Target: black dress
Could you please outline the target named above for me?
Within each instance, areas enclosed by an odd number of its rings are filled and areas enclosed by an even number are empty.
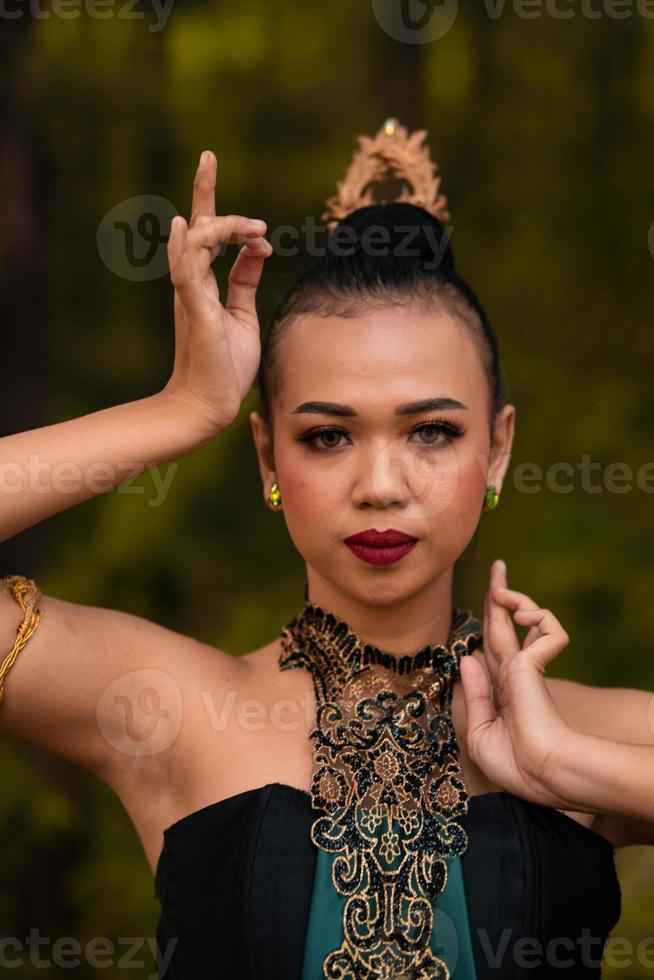
[[[327,866],[309,838],[314,814],[308,792],[273,782],[201,808],[167,827],[155,879],[161,913],[157,928],[157,967],[163,980],[320,980],[321,931],[338,929],[339,910],[320,903]],[[447,912],[437,920],[448,927],[434,939],[455,980],[495,978],[600,977],[603,946],[621,914],[621,893],[614,863],[614,848],[608,840],[559,812],[500,791],[470,797],[468,813],[459,821],[469,834],[469,849],[451,865],[452,892]]]

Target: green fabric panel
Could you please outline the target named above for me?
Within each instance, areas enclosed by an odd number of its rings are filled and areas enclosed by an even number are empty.
[[[452,980],[477,980],[473,956],[463,876],[460,856],[448,860],[448,882],[443,892],[434,903],[434,924],[430,940],[430,945],[435,954],[445,960],[452,974]],[[302,980],[319,980],[323,976],[322,965],[327,954],[340,946],[344,937],[342,922],[347,897],[339,894],[334,887],[331,878],[331,869],[334,856],[317,849],[316,864],[303,961]]]
[[[319,980],[323,977],[322,966],[325,957],[333,950],[339,948],[344,939],[343,922],[343,915],[347,897],[339,894],[332,883],[331,868],[334,856],[318,849],[309,918],[305,944],[302,980]]]
[[[464,882],[460,856],[448,859],[448,880],[444,890],[433,905],[434,913],[434,923],[429,945],[436,955],[444,959],[452,975],[452,980],[476,980],[476,970],[474,962]]]

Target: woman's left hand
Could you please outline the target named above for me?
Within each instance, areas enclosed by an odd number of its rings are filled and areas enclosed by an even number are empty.
[[[506,571],[502,562],[496,560],[491,567],[490,586],[484,597],[483,624],[483,651],[488,670],[472,653],[461,658],[461,679],[467,714],[466,744],[470,757],[492,782],[515,795],[540,804],[561,809],[571,808],[569,801],[563,800],[551,789],[549,775],[556,770],[556,757],[576,735],[561,716],[548,690],[544,677],[545,669],[569,643],[568,635],[552,612],[541,608],[527,595],[507,588]],[[510,612],[517,623],[530,628],[522,644],[517,637]]]

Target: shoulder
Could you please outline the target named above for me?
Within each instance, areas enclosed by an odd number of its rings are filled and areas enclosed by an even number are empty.
[[[109,608],[76,603],[41,594],[39,622],[5,676],[5,695],[0,712],[0,734],[8,734],[101,774],[119,760],[130,761],[155,755],[183,714],[190,699],[201,686],[220,687],[240,671],[239,658],[138,615]],[[2,654],[10,650],[24,613],[10,595],[0,589],[0,634]]]

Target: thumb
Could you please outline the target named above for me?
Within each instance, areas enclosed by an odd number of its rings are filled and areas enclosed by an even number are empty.
[[[474,744],[475,739],[492,724],[497,717],[493,701],[491,682],[483,666],[471,655],[462,657],[460,665],[460,674],[467,715],[467,741]]]

